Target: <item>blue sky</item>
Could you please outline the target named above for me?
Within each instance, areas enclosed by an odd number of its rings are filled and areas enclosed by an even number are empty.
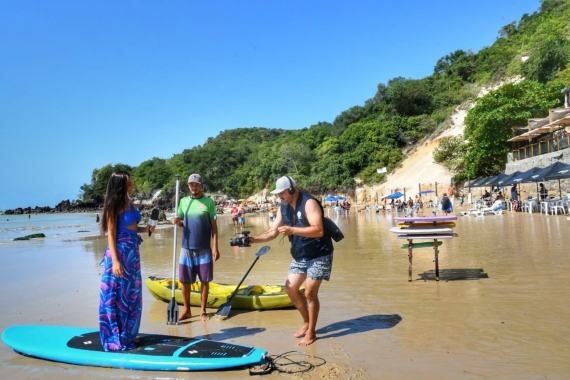
[[[418,1],[357,0],[345,1],[331,0],[201,1],[179,0],[100,0],[70,1],[0,0],[0,120],[1,126],[0,151],[0,209],[34,206],[54,206],[62,200],[78,198],[81,184],[89,183],[93,169],[109,164],[123,163],[135,166],[153,157],[169,158],[185,149],[200,145],[223,130],[246,127],[297,129],[308,127],[321,121],[332,122],[341,112],[374,96],[378,84],[399,76],[418,79],[430,75],[437,60],[456,49],[477,51],[493,43],[501,27],[539,9],[540,0]]]

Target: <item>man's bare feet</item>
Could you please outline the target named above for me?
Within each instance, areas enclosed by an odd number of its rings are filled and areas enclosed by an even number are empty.
[[[182,315],[181,313],[179,319],[180,321],[183,320],[188,319],[192,317],[192,314],[190,309],[186,310],[183,310]]]
[[[307,346],[311,344],[317,340],[317,339],[316,335],[312,334],[308,334],[304,336],[304,337],[298,344],[298,346]]]
[[[295,338],[301,338],[301,337],[305,336],[306,333],[308,329],[308,323],[304,323],[302,326],[294,335]]]
[[[210,318],[206,312],[202,312],[200,317],[203,322],[208,321]]]

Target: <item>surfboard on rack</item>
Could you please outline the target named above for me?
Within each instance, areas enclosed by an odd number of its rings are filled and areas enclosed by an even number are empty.
[[[435,244],[434,242],[420,242],[418,243],[411,243],[413,249],[420,248],[433,248]],[[409,249],[410,247],[409,248],[410,243],[406,243],[408,244],[401,244],[400,248],[401,247],[403,249]],[[441,241],[437,241],[437,246],[440,246],[444,243]]]
[[[453,221],[457,220],[457,216],[453,215],[449,215],[447,216],[436,216],[414,217],[397,217],[393,219],[397,222],[409,223],[420,222],[426,222],[436,223],[440,222]]]
[[[167,371],[197,371],[221,369],[253,365],[263,361],[267,351],[254,347],[223,342],[170,335],[139,334],[136,348],[128,351],[104,352],[101,342],[99,330],[77,327],[30,325],[9,326],[2,334],[2,339],[5,344],[20,354],[53,361],[81,365],[138,370]]]
[[[399,223],[398,222],[397,227],[403,228],[414,227],[434,227],[432,226],[436,225],[439,227],[449,227],[453,228],[457,227],[455,222],[436,222],[434,225],[434,222],[412,222],[410,223]]]
[[[412,226],[407,228],[393,227],[388,231],[398,234],[410,235],[426,235],[445,234],[449,234],[453,233],[453,229],[450,227],[441,227],[437,226],[423,227],[418,227]]]
[[[397,237],[399,239],[410,239],[408,240],[417,239],[434,239],[432,240],[448,239],[453,238],[459,236],[455,233],[450,233],[452,234],[434,234],[430,235],[426,234],[413,234],[415,235],[410,234],[406,235],[402,234],[398,234]]]

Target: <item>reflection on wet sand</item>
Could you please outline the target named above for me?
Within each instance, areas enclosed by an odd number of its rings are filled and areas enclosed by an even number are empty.
[[[564,215],[511,213],[481,217],[459,217],[455,230],[460,237],[444,242],[439,251],[440,282],[433,281],[433,251],[427,248],[414,251],[413,281],[409,283],[407,251],[399,248],[402,242],[387,230],[394,225],[392,213],[353,212],[350,216],[338,215],[333,218],[343,231],[346,239],[336,245],[332,278],[320,288],[321,312],[317,328],[318,340],[301,351],[326,359],[327,363],[303,375],[307,379],[381,378],[385,379],[420,378],[483,378],[508,379],[565,378],[570,372],[570,323],[570,302],[566,302],[570,275],[570,258],[566,247],[570,246],[569,223]],[[23,323],[38,323],[96,327],[99,272],[98,262],[106,245],[104,237],[38,245],[31,243],[3,249],[4,264],[0,270],[0,298],[4,306],[0,321],[0,327]],[[167,303],[155,300],[145,288],[141,331],[199,337],[258,346],[273,355],[300,349],[293,335],[302,322],[296,309],[260,311],[232,310],[227,320],[202,323],[198,317],[180,326],[166,326]],[[181,378],[229,379],[248,377],[245,370],[192,374],[145,373],[63,365],[20,356],[1,345],[2,374],[10,378],[50,379]],[[215,264],[215,282],[236,284],[247,271],[259,247],[240,248],[228,246],[234,232],[230,219],[223,216],[219,219],[221,259]],[[141,249],[143,277],[153,275],[170,278],[172,272],[172,228],[161,228],[145,239]],[[290,258],[288,241],[274,240],[269,253],[260,258],[243,284],[283,284]],[[255,234],[271,228],[267,215],[248,215],[246,228]],[[24,265],[29,281],[15,282]]]

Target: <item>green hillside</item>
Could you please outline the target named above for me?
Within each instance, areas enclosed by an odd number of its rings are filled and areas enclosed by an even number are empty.
[[[226,130],[206,141],[204,145],[190,148],[168,159],[152,158],[135,167],[117,164],[93,170],[91,183],[81,186],[82,201],[102,202],[107,179],[114,170],[127,169],[133,174],[137,191],[147,196],[159,188],[167,195],[173,192],[176,174],[200,173],[208,185],[208,191],[223,193],[233,197],[245,197],[257,192],[280,176],[287,174],[295,177],[300,187],[316,194],[322,194],[332,191],[354,192],[356,176],[369,185],[382,182],[385,174],[377,174],[376,168],[387,167],[388,172],[398,166],[404,157],[403,151],[438,134],[448,126],[451,113],[459,105],[474,100],[480,87],[519,75],[527,79],[517,84],[508,84],[480,99],[466,118],[465,139],[446,139],[434,157],[455,171],[457,180],[494,174],[503,169],[509,147],[505,140],[510,138],[511,125],[525,123],[528,118],[545,116],[549,108],[561,106],[562,95],[559,91],[570,83],[570,0],[543,0],[539,10],[501,28],[493,44],[477,52],[458,50],[435,61],[433,74],[421,79],[397,77],[377,85],[377,92],[361,106],[355,106],[341,112],[332,123],[322,122],[300,130],[286,130],[257,127]]]

